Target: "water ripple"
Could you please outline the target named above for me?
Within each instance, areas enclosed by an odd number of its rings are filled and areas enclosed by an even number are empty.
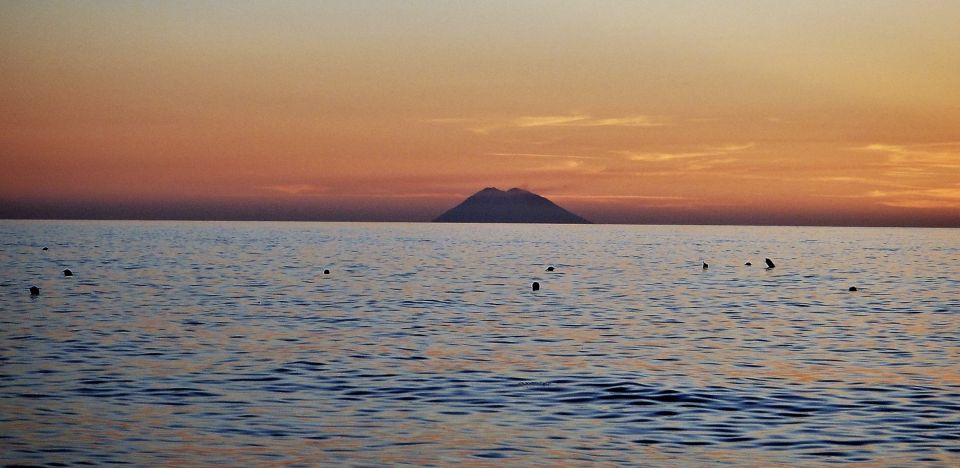
[[[203,464],[448,465],[452,464],[775,465],[837,464],[952,466],[960,465],[960,299],[960,242],[951,230],[614,226],[492,226],[289,223],[4,222],[0,222],[0,425],[0,461],[10,464]],[[743,266],[774,256],[777,269]],[[24,290],[38,285],[44,293],[32,299]],[[69,266],[75,277],[56,276]]]

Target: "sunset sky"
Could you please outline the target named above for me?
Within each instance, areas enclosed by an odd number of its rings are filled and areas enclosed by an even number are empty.
[[[392,1],[215,2],[192,1],[0,1],[0,217],[71,217],[211,219],[429,220],[484,186],[532,190],[595,222],[960,226],[960,3],[955,1]]]

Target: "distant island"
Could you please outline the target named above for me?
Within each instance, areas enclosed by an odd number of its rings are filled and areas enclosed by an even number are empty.
[[[515,187],[504,192],[491,186],[476,193],[432,221],[437,222],[468,223],[540,223],[563,224],[591,224],[591,222],[566,210],[544,197]]]

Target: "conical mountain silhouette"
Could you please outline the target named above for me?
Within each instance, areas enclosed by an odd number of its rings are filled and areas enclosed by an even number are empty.
[[[488,187],[467,198],[463,202],[434,219],[434,222],[487,223],[543,223],[566,224],[589,224],[591,222],[564,209],[542,196],[517,188],[504,191],[492,187]]]

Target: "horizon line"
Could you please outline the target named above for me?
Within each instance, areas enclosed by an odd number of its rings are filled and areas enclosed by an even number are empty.
[[[292,223],[314,223],[367,224],[371,223],[382,224],[422,224],[453,225],[464,224],[487,225],[499,224],[506,225],[595,226],[726,226],[753,227],[819,227],[842,228],[885,228],[960,229],[960,221],[955,225],[904,224],[792,224],[762,223],[711,223],[707,222],[673,223],[613,222],[591,222],[587,224],[552,223],[508,222],[437,222],[430,220],[424,221],[410,220],[406,221],[390,220],[336,220],[287,218],[275,219],[253,218],[115,218],[107,217],[95,218],[73,217],[0,217],[0,221],[49,221],[156,222],[254,222],[273,223],[277,222]]]

